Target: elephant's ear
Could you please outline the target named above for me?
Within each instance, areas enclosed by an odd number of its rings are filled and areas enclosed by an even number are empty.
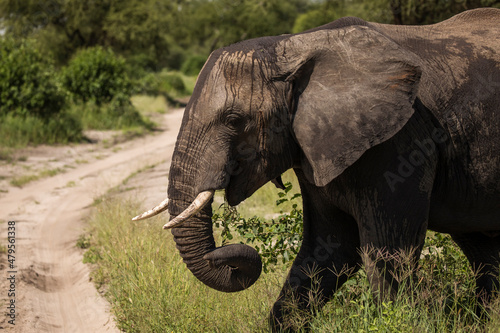
[[[356,161],[368,149],[391,138],[404,126],[414,112],[413,106],[421,73],[418,66],[419,58],[386,37],[370,28],[362,26],[352,26],[347,28],[332,30],[323,30],[293,36],[281,43],[282,49],[278,48],[278,61],[285,64],[283,74],[293,84],[292,107],[295,111],[293,129],[297,140],[306,157],[303,166],[305,172],[318,187],[326,185]]]

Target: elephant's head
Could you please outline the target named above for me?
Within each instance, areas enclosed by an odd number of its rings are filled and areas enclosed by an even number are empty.
[[[218,290],[229,292],[245,289],[256,281],[261,272],[261,261],[256,251],[251,247],[240,244],[216,248],[212,233],[211,204],[214,191],[224,189],[229,203],[235,206],[267,182],[276,178],[291,167],[302,168],[309,181],[319,186],[325,186],[352,164],[369,148],[388,139],[401,129],[411,116],[419,78],[418,59],[384,36],[368,27],[353,26],[336,29],[321,29],[301,34],[251,40],[218,50],[211,55],[200,74],[192,97],[186,108],[183,121],[176,145],[169,175],[168,200],[137,218],[148,217],[168,208],[172,219],[164,227],[171,228],[178,248],[186,264],[196,277],[206,284]]]

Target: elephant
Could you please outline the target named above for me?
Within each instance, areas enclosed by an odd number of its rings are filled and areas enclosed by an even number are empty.
[[[477,295],[486,305],[499,288],[500,236],[500,41],[500,9],[484,8],[464,12],[440,23],[424,26],[401,26],[368,22],[358,18],[346,17],[301,33],[251,39],[213,51],[199,74],[193,93],[185,109],[168,176],[167,200],[134,219],[148,218],[168,209],[170,220],[163,228],[171,229],[177,248],[187,267],[203,283],[222,292],[235,292],[248,288],[259,278],[262,264],[257,251],[248,245],[238,244],[216,247],[212,227],[212,206],[214,191],[223,189],[229,205],[237,205],[270,180],[281,187],[281,175],[290,168],[296,173],[303,201],[303,242],[270,315],[271,324],[277,330],[286,328],[286,304],[295,296],[301,309],[311,307],[308,296],[312,278],[303,272],[315,268],[320,286],[320,304],[327,302],[350,275],[364,265],[371,287],[382,297],[391,297],[398,288],[398,281],[386,271],[397,270],[394,254],[408,253],[412,264],[417,268],[427,229],[450,234],[477,273]]]

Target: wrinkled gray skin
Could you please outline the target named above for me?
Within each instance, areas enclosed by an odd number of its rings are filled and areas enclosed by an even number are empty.
[[[395,266],[389,254],[410,252],[415,263],[419,257],[427,229],[449,233],[467,256],[473,268],[480,273],[477,283],[478,296],[487,301],[498,286],[500,244],[500,10],[482,9],[463,13],[436,25],[419,27],[376,24],[353,18],[344,18],[301,34],[253,39],[215,51],[204,66],[185,112],[170,171],[168,193],[172,218],[181,213],[201,191],[224,189],[229,203],[235,206],[266,183],[292,167],[298,178],[303,198],[304,214],[303,245],[271,314],[273,328],[283,328],[284,305],[292,290],[306,309],[311,279],[303,272],[314,268],[319,273],[322,302],[326,302],[347,279],[346,268],[353,274],[364,262],[371,285],[383,295],[395,293],[397,283],[390,274],[382,274],[383,266],[390,270]],[[210,203],[199,213],[172,231],[181,256],[195,276],[210,287],[227,292],[242,290],[251,285],[260,275],[261,262],[253,249],[245,245],[234,245],[216,249],[212,233]]]

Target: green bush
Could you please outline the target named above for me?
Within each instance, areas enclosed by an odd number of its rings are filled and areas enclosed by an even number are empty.
[[[138,85],[138,92],[150,95],[160,95],[172,97],[173,96],[186,95],[187,93],[185,85],[181,75],[177,73],[173,72],[168,72],[164,71],[159,73],[150,73],[145,76],[141,80]]]
[[[0,116],[4,116],[8,114],[15,114],[19,116],[25,116],[32,115],[46,118],[60,112],[65,104],[65,94],[57,85],[55,72],[51,63],[43,57],[30,41],[15,41],[11,39],[0,39]]]
[[[92,101],[98,105],[112,101],[116,96],[121,95],[128,97],[131,95],[131,83],[126,73],[126,65],[124,59],[115,55],[110,49],[105,49],[100,46],[79,51],[62,71],[62,80],[63,86],[72,94],[74,101],[81,101],[85,102]]]
[[[207,59],[206,57],[197,55],[194,55],[190,57],[182,64],[181,71],[183,74],[190,76],[197,76],[203,67]]]
[[[80,120],[84,129],[95,129],[99,130],[110,129],[127,129],[133,127],[141,127],[151,129],[154,125],[143,118],[131,103],[132,85],[126,71],[127,67],[124,59],[116,56],[111,50],[100,47],[95,47],[79,51],[62,72],[61,76],[63,85],[72,96],[75,103],[70,109],[70,113]]]
[[[184,82],[179,74],[173,73],[167,73],[161,76],[160,76],[162,80],[161,81],[161,86],[163,90],[168,91],[174,90],[175,91],[179,93],[184,93],[186,88],[185,87]]]
[[[154,57],[149,54],[145,53],[141,53],[139,54],[134,54],[127,57],[126,60],[127,74],[131,79],[136,80],[141,78],[148,73],[156,70],[158,65],[155,61]]]

